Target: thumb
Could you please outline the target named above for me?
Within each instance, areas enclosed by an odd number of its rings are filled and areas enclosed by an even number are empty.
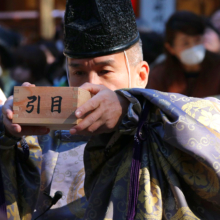
[[[35,85],[28,82],[25,82],[21,85],[24,87],[35,87]]]
[[[97,85],[89,83],[85,83],[81,86],[79,87],[88,91],[94,95],[95,95],[101,91],[105,89],[106,89],[108,88],[102,85]]]

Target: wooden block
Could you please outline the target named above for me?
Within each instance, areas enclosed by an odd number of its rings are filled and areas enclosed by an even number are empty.
[[[13,111],[14,113],[12,122],[24,126],[45,126],[53,130],[70,129],[74,125],[79,123],[79,120],[75,116],[75,110],[91,98],[91,93],[83,89],[74,87],[22,87],[14,86],[14,94]]]

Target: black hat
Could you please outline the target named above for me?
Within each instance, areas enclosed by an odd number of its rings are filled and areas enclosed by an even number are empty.
[[[119,52],[127,49],[136,43],[139,39],[139,34],[137,29],[134,12],[132,7],[131,0],[67,0],[65,18],[65,35],[64,39],[65,45],[64,54],[70,57],[77,58],[85,58],[101,56]]]

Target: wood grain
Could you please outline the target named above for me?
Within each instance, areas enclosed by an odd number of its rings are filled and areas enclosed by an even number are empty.
[[[20,87],[14,86],[14,92],[13,113],[14,111],[13,119],[13,123],[28,126],[45,126],[51,129],[55,130],[66,129],[70,129],[74,125],[79,123],[79,120],[75,116],[75,110],[91,98],[91,94],[87,91],[80,88],[72,87]],[[61,103],[60,108],[59,108],[58,104]]]

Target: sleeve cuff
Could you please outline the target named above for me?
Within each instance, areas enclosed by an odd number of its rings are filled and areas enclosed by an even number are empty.
[[[140,115],[142,110],[141,103],[139,100],[129,93],[129,91],[125,90],[117,90],[115,92],[123,97],[124,97],[130,102],[127,113],[122,120],[122,122],[119,128],[120,132],[120,133],[127,134],[134,134],[138,124],[139,118]]]

